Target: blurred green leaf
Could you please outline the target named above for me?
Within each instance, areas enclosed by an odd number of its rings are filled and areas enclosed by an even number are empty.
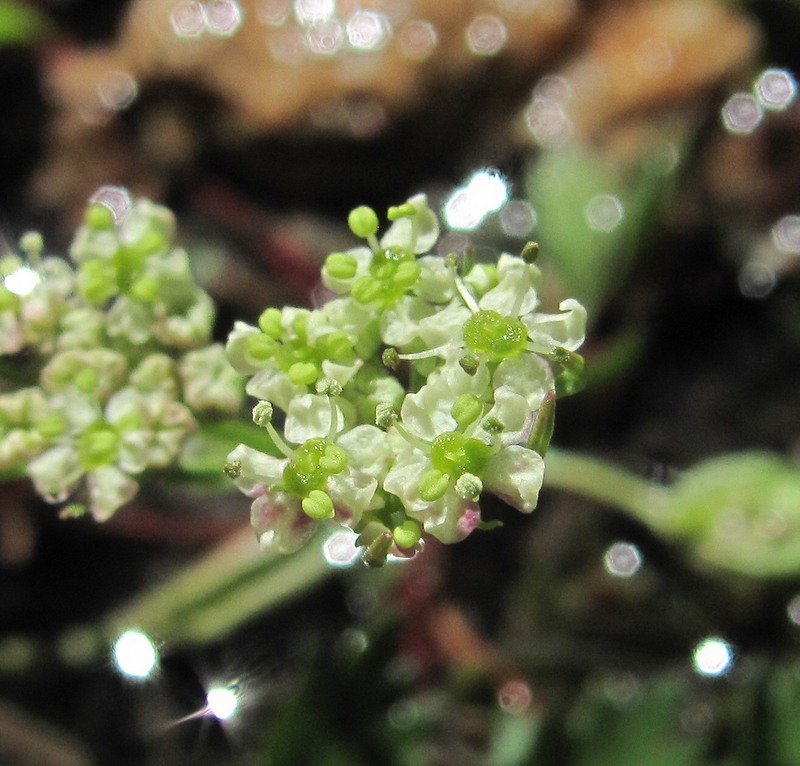
[[[47,22],[43,15],[30,5],[12,0],[0,0],[0,46],[15,44],[32,44],[42,37],[47,31]]]
[[[762,577],[791,575],[800,573],[800,468],[781,457],[767,453],[753,452],[725,455],[699,463],[682,475],[673,488],[668,511],[654,519],[656,525],[669,534],[685,540],[700,561],[743,574]]]
[[[601,687],[590,692],[575,711],[568,728],[575,756],[571,766],[690,766],[706,763],[704,755],[707,745],[703,737],[686,733],[681,726],[681,714],[685,706],[686,687],[681,676],[667,676],[648,682],[633,699],[623,701],[614,699]]]

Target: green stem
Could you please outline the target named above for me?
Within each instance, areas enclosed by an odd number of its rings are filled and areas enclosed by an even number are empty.
[[[599,459],[550,447],[546,459],[545,486],[576,493],[593,500],[612,506],[628,513],[649,526],[660,529],[663,524],[663,518],[669,503],[671,492],[669,488],[637,476],[624,469],[609,464]]]

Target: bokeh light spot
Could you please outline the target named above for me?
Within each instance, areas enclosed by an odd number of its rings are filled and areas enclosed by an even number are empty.
[[[624,208],[618,197],[612,194],[603,193],[594,196],[587,204],[585,208],[585,216],[588,226],[593,230],[607,233],[613,231],[622,221],[624,214]]]
[[[230,685],[223,687],[212,687],[207,694],[206,699],[208,711],[216,718],[221,721],[229,720],[236,712],[239,706],[239,691],[237,685]]]
[[[388,19],[384,14],[368,10],[356,10],[347,21],[346,30],[348,42],[354,49],[369,51],[379,50],[385,45],[391,34],[391,27]]]
[[[491,56],[500,52],[507,42],[508,32],[504,23],[499,17],[489,14],[479,14],[472,20],[466,31],[467,44],[471,52],[477,55],[486,56]]]
[[[797,87],[794,77],[787,70],[771,68],[763,71],[754,84],[754,90],[761,104],[767,109],[777,111],[786,109],[792,102],[796,96]]]
[[[40,281],[40,276],[36,271],[26,266],[17,269],[4,277],[3,283],[7,290],[19,296],[29,295]]]
[[[215,36],[224,37],[232,36],[240,27],[242,22],[242,12],[237,0],[212,0],[206,4],[206,23],[208,31]]]
[[[465,186],[457,188],[445,203],[444,212],[445,221],[451,229],[462,230],[475,229],[489,215],[501,209],[507,201],[509,193],[507,182],[501,174],[495,170],[488,169],[476,172]]]
[[[500,214],[500,222],[503,232],[508,236],[522,239],[530,235],[537,223],[537,217],[536,212],[532,205],[524,200],[512,200],[505,205]]]
[[[731,645],[723,639],[716,637],[708,637],[697,644],[693,652],[693,663],[696,673],[705,676],[716,677],[726,674],[732,665],[734,657]]]
[[[351,531],[343,530],[334,532],[323,544],[323,554],[326,560],[331,566],[340,567],[346,567],[350,566],[359,558],[360,550],[355,544],[356,537]]]
[[[415,19],[403,24],[398,33],[398,40],[402,54],[409,59],[421,61],[428,58],[434,51],[438,43],[438,36],[435,26],[426,20]]]
[[[771,230],[771,237],[773,242],[777,249],[784,253],[794,255],[800,254],[800,215],[793,214],[783,216],[774,225]]]
[[[132,208],[132,201],[129,192],[125,188],[120,186],[106,185],[97,190],[91,198],[91,202],[102,204],[111,210],[116,223],[120,223],[125,218]]]
[[[159,655],[157,647],[151,638],[144,632],[132,629],[121,634],[114,643],[112,653],[114,663],[120,673],[127,677],[134,679],[145,679],[149,677],[157,670],[159,662]]]
[[[174,6],[170,16],[170,22],[174,32],[179,37],[188,38],[197,37],[202,34],[206,26],[205,7],[197,0],[183,0]]]
[[[740,92],[733,95],[723,105],[721,112],[723,124],[728,132],[738,135],[746,135],[751,133],[756,129],[763,119],[763,109],[756,97],[749,93]]]
[[[639,571],[643,563],[643,559],[638,547],[630,543],[624,542],[616,542],[607,549],[604,555],[604,565],[607,572],[615,577],[627,578],[631,577]]]

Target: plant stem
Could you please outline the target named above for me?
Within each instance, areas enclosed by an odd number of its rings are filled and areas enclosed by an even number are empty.
[[[662,520],[669,503],[671,492],[669,488],[637,476],[624,469],[614,466],[599,459],[565,450],[549,448],[546,458],[545,486],[576,493],[593,500],[612,506],[628,513],[649,526],[659,529],[663,524]]]

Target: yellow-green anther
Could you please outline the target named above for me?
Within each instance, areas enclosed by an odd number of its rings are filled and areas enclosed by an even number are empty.
[[[404,217],[411,217],[416,215],[417,211],[413,204],[407,202],[397,206],[391,206],[388,208],[387,217],[390,221],[395,221]]]
[[[158,298],[160,290],[159,280],[152,276],[143,276],[134,282],[130,290],[131,295],[138,300],[147,303],[153,302]]]
[[[320,520],[328,519],[334,517],[334,505],[329,495],[324,491],[315,489],[310,491],[308,495],[302,499],[301,504],[303,510],[307,515],[313,519]]]
[[[28,231],[21,236],[19,242],[19,247],[27,256],[32,265],[38,265],[44,248],[44,241],[40,232],[36,231]]]
[[[257,403],[253,408],[252,413],[253,422],[260,427],[264,428],[271,423],[274,413],[273,405],[269,401],[263,400]]]
[[[430,469],[424,473],[420,480],[418,487],[418,491],[421,499],[427,502],[432,502],[441,498],[447,490],[450,484],[450,477],[438,470],[434,469]]]
[[[331,475],[339,473],[345,469],[347,464],[347,453],[341,448],[334,444],[328,444],[319,460],[319,466],[326,474]]]
[[[316,381],[315,389],[318,394],[330,397],[335,397],[341,395],[342,391],[342,387],[340,383],[334,379],[330,378],[322,378]]]
[[[281,313],[279,309],[273,307],[265,310],[260,316],[258,320],[258,325],[262,332],[271,338],[276,339],[280,338],[284,332]]]
[[[480,365],[479,359],[472,355],[465,355],[458,360],[460,366],[465,373],[471,376],[475,375]]]
[[[311,385],[318,377],[319,371],[316,365],[310,362],[296,362],[291,364],[287,372],[289,378],[293,383],[298,384]]]
[[[92,393],[97,389],[98,383],[98,374],[96,370],[90,367],[85,367],[75,372],[73,380],[75,387],[84,393]]]
[[[483,413],[483,404],[475,394],[467,393],[458,396],[455,400],[451,408],[451,415],[456,422],[459,430],[463,431],[471,424],[477,420]]]
[[[520,256],[523,261],[528,264],[532,264],[537,260],[539,253],[539,243],[532,241],[528,241],[521,250]]]
[[[110,425],[99,423],[90,427],[79,436],[77,446],[80,463],[86,471],[115,462],[119,440],[117,432]]]
[[[487,433],[492,435],[500,433],[505,429],[504,425],[496,416],[488,416],[481,421],[481,426]]]
[[[410,287],[415,284],[421,272],[421,266],[415,261],[405,261],[398,264],[393,280],[396,285],[406,287]]]
[[[115,221],[113,212],[107,205],[96,202],[90,204],[86,210],[84,218],[85,223],[91,228],[95,230],[102,230],[114,227]]]
[[[422,533],[422,527],[415,519],[407,518],[399,525],[394,527],[392,534],[395,543],[401,548],[409,549],[414,547],[420,540]]]
[[[308,312],[304,311],[295,315],[292,320],[291,326],[294,331],[301,340],[305,340],[307,334]]]
[[[479,477],[471,473],[464,473],[456,480],[455,487],[456,493],[465,500],[474,500],[478,498],[483,490],[483,483]]]
[[[401,360],[398,352],[394,347],[389,347],[384,350],[381,357],[382,364],[388,368],[394,370],[399,366]]]
[[[73,502],[63,507],[59,513],[59,518],[64,519],[70,519],[79,518],[85,515],[88,510],[87,506],[83,503]]]
[[[67,421],[62,415],[56,412],[51,412],[45,414],[40,418],[35,421],[35,428],[38,433],[46,439],[54,438],[63,434],[67,431]]]
[[[556,395],[554,391],[550,391],[546,395],[536,415],[533,427],[527,443],[528,448],[533,450],[543,457],[546,453],[554,433],[555,419]]]
[[[247,353],[252,360],[259,361],[263,361],[271,358],[274,354],[277,348],[277,343],[272,337],[264,333],[258,334],[255,333],[247,337],[246,342]]]
[[[229,478],[234,479],[238,478],[241,474],[242,465],[240,460],[233,460],[235,461],[226,462],[223,467],[223,471]]]
[[[377,426],[384,429],[388,428],[396,422],[399,417],[395,408],[392,404],[384,402],[380,402],[376,405],[375,416],[375,422]]]
[[[444,260],[446,267],[453,270],[457,270],[459,263],[459,258],[458,254],[454,252],[450,252],[444,256]]]
[[[354,299],[361,303],[369,303],[380,298],[382,293],[382,283],[368,275],[364,275],[355,282],[351,290],[351,293]]]
[[[325,269],[333,278],[345,280],[354,277],[357,271],[358,264],[355,258],[348,253],[340,252],[329,254],[325,261]]]
[[[326,358],[333,361],[344,359],[353,350],[353,344],[349,336],[344,331],[333,331],[318,338],[316,342],[316,347],[323,355]]]
[[[348,216],[348,226],[355,235],[362,238],[366,238],[377,233],[379,223],[378,216],[372,208],[362,205],[352,210]]]

